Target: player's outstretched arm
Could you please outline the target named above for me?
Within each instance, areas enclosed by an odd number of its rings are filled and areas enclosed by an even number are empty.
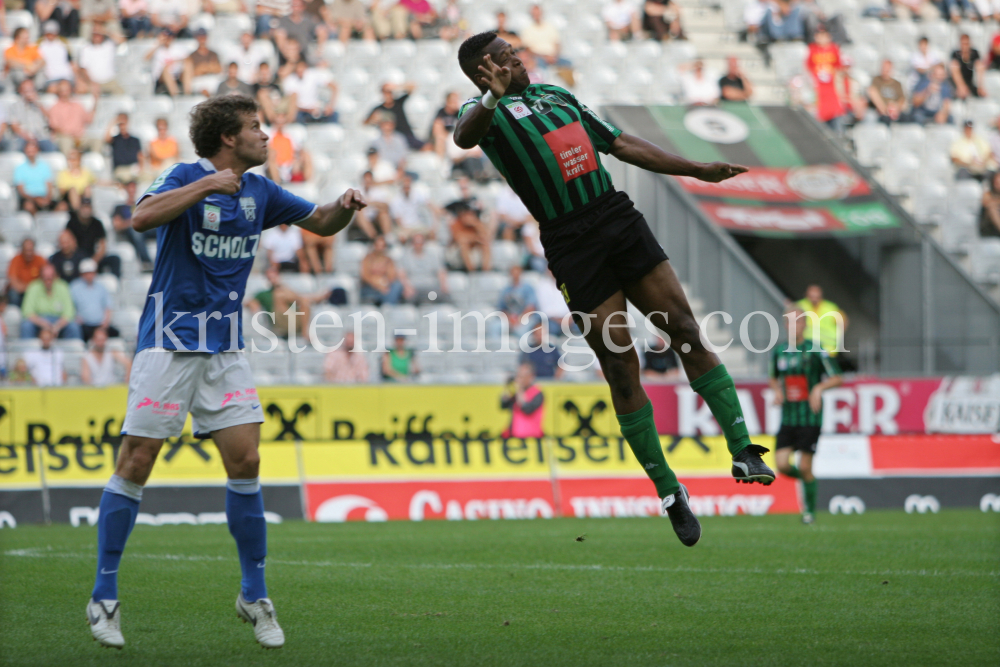
[[[182,187],[170,190],[144,198],[135,209],[132,220],[132,227],[139,232],[144,232],[161,226],[174,220],[190,207],[212,194],[221,194],[232,195],[239,191],[242,179],[229,168],[220,172],[215,172]]]
[[[482,82],[488,86],[489,91],[473,108],[461,115],[457,122],[454,132],[454,140],[457,146],[464,149],[474,148],[488,133],[498,101],[505,93],[510,84],[511,78],[511,70],[509,66],[501,67],[493,62],[490,56],[486,55],[484,59],[484,64],[478,67]]]
[[[696,162],[668,153],[654,144],[633,135],[622,133],[611,146],[610,154],[622,161],[652,172],[670,175],[687,176],[710,182],[719,182],[748,171],[747,167],[720,162],[704,163]]]
[[[332,236],[346,227],[354,217],[355,212],[364,208],[368,205],[359,191],[349,188],[343,195],[333,202],[322,206],[318,206],[311,216],[296,224],[307,230],[322,236]]]

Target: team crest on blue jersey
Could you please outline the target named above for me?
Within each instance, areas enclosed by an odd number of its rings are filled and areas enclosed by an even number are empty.
[[[256,203],[254,197],[241,197],[239,201],[240,205],[245,217],[248,222],[254,222],[256,218]]]
[[[221,215],[221,207],[206,204],[204,207],[204,211],[202,227],[205,229],[212,231],[219,231]]]

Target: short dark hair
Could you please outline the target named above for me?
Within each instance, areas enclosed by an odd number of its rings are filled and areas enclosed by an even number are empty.
[[[222,148],[222,136],[236,136],[243,130],[244,117],[249,114],[257,115],[258,103],[245,95],[227,95],[210,99],[195,106],[190,115],[190,126],[189,133],[197,155],[206,158],[214,157]]]
[[[458,52],[458,59],[461,68],[465,71],[466,65],[480,57],[486,47],[494,41],[498,36],[495,31],[486,31],[472,36],[465,40],[461,45]]]

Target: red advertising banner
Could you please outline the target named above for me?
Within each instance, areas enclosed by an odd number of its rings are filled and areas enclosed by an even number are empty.
[[[748,172],[719,183],[709,183],[690,177],[678,177],[677,179],[687,191],[699,196],[774,202],[797,202],[838,200],[850,197],[869,195],[871,191],[865,180],[846,164],[838,163],[830,165],[814,165],[791,168],[754,167]]]
[[[845,225],[826,209],[789,206],[755,206],[701,201],[701,208],[711,216],[716,224],[728,229],[750,232],[782,232],[805,233],[840,231],[846,229]]]
[[[902,435],[898,436],[873,436],[869,438],[873,474],[880,475],[926,474],[930,472],[938,474],[945,471],[979,475],[1000,475],[1000,435],[979,435],[973,436],[951,435]]]

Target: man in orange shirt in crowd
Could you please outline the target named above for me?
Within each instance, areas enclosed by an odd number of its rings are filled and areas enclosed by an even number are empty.
[[[46,265],[45,259],[35,254],[35,241],[30,238],[25,238],[21,245],[21,252],[13,257],[8,266],[8,301],[10,305],[20,306],[25,292],[29,284],[40,277],[42,267]]]
[[[308,151],[301,147],[285,130],[288,123],[288,115],[286,110],[280,110],[275,117],[274,130],[269,141],[269,155],[267,165],[268,176],[277,183],[304,182],[312,179],[313,171],[311,156]]]
[[[44,66],[44,60],[39,51],[37,45],[29,43],[30,38],[28,29],[24,27],[19,27],[13,33],[14,44],[4,51],[4,76],[19,79],[34,77]]]
[[[168,133],[168,122],[166,118],[158,118],[156,121],[157,137],[150,142],[148,151],[150,168],[156,174],[179,161],[179,149],[177,140]]]
[[[843,117],[847,110],[842,100],[848,98],[848,84],[843,74],[844,70],[838,46],[834,43],[826,27],[822,24],[815,30],[814,43],[810,44],[806,64],[807,69],[812,76],[816,95],[816,114],[819,120],[825,123],[839,133],[843,130]],[[840,77],[843,90],[842,94],[837,89],[837,81]]]

